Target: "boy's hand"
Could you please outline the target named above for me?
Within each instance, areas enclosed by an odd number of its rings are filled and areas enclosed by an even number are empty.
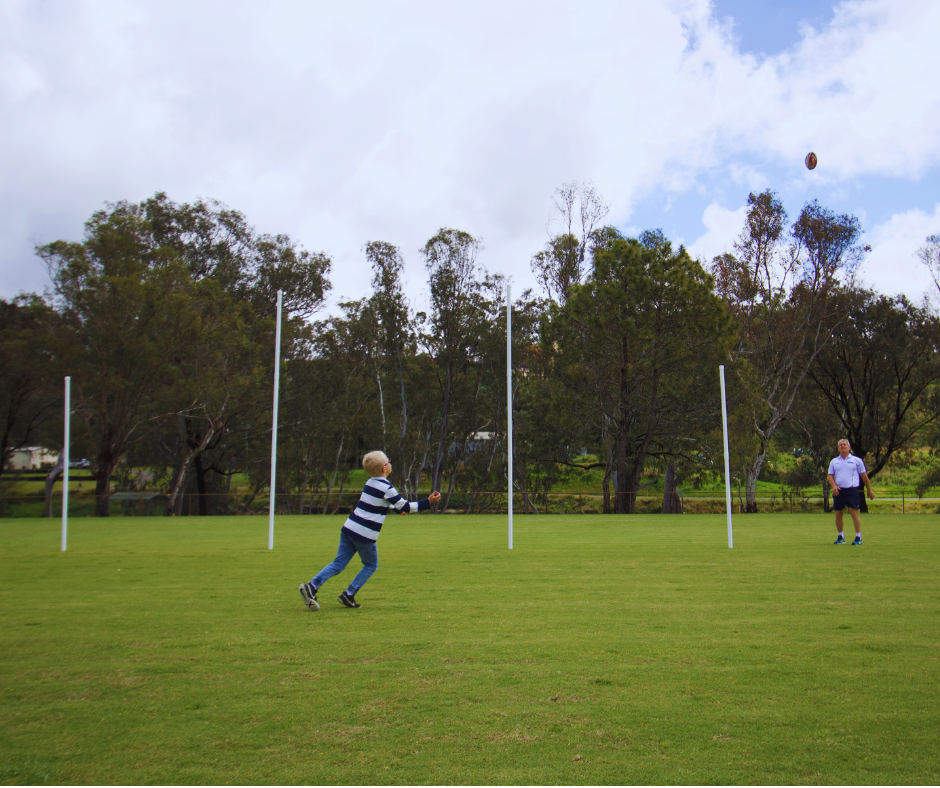
[[[430,494],[428,498],[429,502],[434,503],[438,502],[441,498],[441,495],[439,491],[435,491]]]

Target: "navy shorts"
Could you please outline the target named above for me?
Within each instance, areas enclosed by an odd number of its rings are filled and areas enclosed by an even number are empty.
[[[840,511],[846,507],[857,510],[860,509],[860,494],[858,488],[840,488],[840,493],[834,496],[833,501],[833,510]]]

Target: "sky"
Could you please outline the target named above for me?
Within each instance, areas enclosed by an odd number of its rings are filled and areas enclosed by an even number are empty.
[[[59,239],[81,240],[85,220],[109,202],[142,200],[161,190],[177,203],[214,198],[241,212],[260,233],[287,233],[307,250],[327,253],[333,261],[328,313],[341,301],[368,296],[371,273],[362,248],[375,239],[398,245],[406,262],[406,293],[414,309],[426,308],[426,274],[419,250],[442,226],[465,230],[482,241],[481,265],[511,278],[514,293],[535,285],[529,262],[553,231],[552,194],[564,182],[591,182],[611,207],[606,221],[629,235],[656,228],[704,262],[731,249],[742,227],[748,192],[773,189],[794,219],[809,200],[858,217],[872,250],[859,272],[864,284],[890,295],[902,292],[917,302],[935,286],[915,254],[927,236],[940,232],[940,8],[934,0],[854,0],[839,3],[750,0],[495,1],[383,0],[164,1],[2,0],[0,18],[0,298],[47,289],[51,281],[34,247]],[[820,163],[812,173],[803,164],[809,150]]]

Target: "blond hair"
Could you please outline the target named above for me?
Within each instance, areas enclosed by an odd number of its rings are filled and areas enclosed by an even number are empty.
[[[381,475],[383,467],[389,462],[387,455],[381,451],[373,451],[363,456],[362,463],[363,468],[369,473],[370,477],[376,477]]]

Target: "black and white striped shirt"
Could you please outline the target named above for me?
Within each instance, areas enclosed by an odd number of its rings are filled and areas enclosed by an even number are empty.
[[[384,520],[391,508],[399,513],[406,511],[410,513],[430,509],[430,504],[427,499],[417,502],[409,502],[402,497],[391,483],[385,477],[373,477],[367,481],[357,505],[344,524],[343,530],[355,538],[376,541],[379,536]]]

